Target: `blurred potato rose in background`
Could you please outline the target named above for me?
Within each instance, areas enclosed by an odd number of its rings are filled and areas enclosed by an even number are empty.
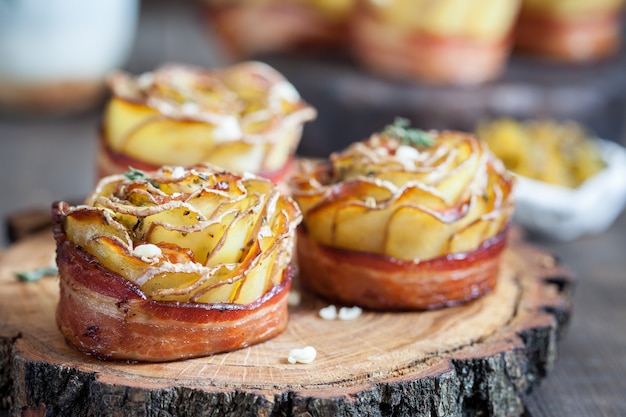
[[[109,79],[113,95],[106,109],[103,122],[101,145],[98,151],[99,176],[125,172],[129,166],[153,171],[162,165],[177,165],[186,166],[207,162],[238,173],[251,172],[275,179],[280,179],[289,165],[301,138],[303,124],[315,118],[317,111],[302,100],[297,90],[279,73],[268,65],[258,62],[247,62],[217,70],[206,70],[195,67],[173,64],[136,76],[123,72],[116,73]]]

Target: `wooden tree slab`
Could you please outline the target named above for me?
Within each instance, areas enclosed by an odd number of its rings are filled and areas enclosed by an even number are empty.
[[[530,246],[516,236],[510,239],[497,287],[493,293],[466,305],[436,311],[405,313],[365,313],[353,321],[322,320],[317,312],[328,303],[304,292],[300,305],[290,308],[290,324],[282,335],[265,343],[237,351],[204,358],[161,364],[136,364],[100,361],[83,355],[66,344],[56,327],[54,317],[58,294],[58,278],[46,278],[32,284],[15,280],[14,273],[51,264],[55,245],[50,233],[43,233],[13,245],[0,260],[0,406],[10,407],[13,416],[426,416],[517,416],[523,413],[523,398],[554,364],[558,338],[570,315],[572,279],[553,257]],[[290,349],[313,345],[319,354],[311,364],[289,364],[287,358]]]

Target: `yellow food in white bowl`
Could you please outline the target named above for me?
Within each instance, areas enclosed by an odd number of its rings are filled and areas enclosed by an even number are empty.
[[[623,209],[626,199],[626,149],[614,142],[595,138],[580,125],[573,122],[558,122],[549,120],[520,122],[510,119],[501,119],[481,124],[477,130],[478,135],[487,142],[493,151],[517,177],[515,193],[516,202],[515,221],[529,230],[550,238],[563,241],[572,240],[588,234],[599,233],[609,228]]]

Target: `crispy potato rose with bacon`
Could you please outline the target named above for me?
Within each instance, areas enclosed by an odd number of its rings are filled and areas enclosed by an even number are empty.
[[[471,1],[445,0],[362,0],[352,17],[350,46],[352,54],[362,66],[384,76],[447,85],[474,85],[484,83],[497,78],[503,71],[507,62],[512,42],[511,36],[520,5],[520,0],[475,0]]]
[[[199,163],[208,162],[238,173],[251,172],[279,182],[292,165],[293,155],[300,141],[303,124],[315,118],[317,111],[302,100],[294,86],[272,67],[259,62],[248,62],[213,71],[187,66],[171,64],[136,77],[123,72],[116,73],[109,79],[112,95],[104,116],[100,147],[98,153],[98,173],[100,177],[125,172],[129,166],[144,170],[155,170],[164,165],[190,166]]]
[[[473,136],[458,131],[426,132],[408,128],[405,120],[400,119],[384,131],[331,156],[329,161],[303,161],[291,182],[293,196],[303,211],[304,221],[298,237],[298,257],[303,284],[324,296],[345,304],[354,304],[373,309],[428,309],[451,305],[475,298],[491,290],[496,281],[499,265],[499,256],[505,245],[505,234],[513,211],[512,180],[503,167],[483,143]]]
[[[82,351],[100,358],[146,361],[165,361],[212,354],[244,347],[275,336],[284,330],[287,322],[287,296],[292,278],[291,263],[296,227],[302,218],[298,206],[288,197],[281,195],[270,181],[251,175],[239,176],[205,164],[188,169],[165,167],[151,175],[135,170],[123,175],[112,176],[102,179],[84,205],[73,207],[64,202],[54,203],[53,212],[61,292],[57,313],[58,326],[68,341]]]
[[[204,0],[199,3],[204,6],[207,23],[214,37],[219,40],[222,47],[233,59],[240,59],[244,57],[275,53],[289,53],[301,51],[336,49],[344,44],[349,26],[351,15],[357,4],[357,0]]]

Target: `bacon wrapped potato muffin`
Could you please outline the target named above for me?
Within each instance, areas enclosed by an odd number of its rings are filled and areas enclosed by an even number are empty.
[[[302,283],[325,297],[337,302],[381,310],[428,309],[457,304],[477,297],[490,291],[496,283],[500,256],[505,245],[506,232],[514,209],[512,194],[513,180],[503,166],[480,140],[471,135],[455,131],[425,132],[407,128],[406,121],[398,120],[394,125],[362,142],[357,143],[323,161],[303,161],[290,182],[294,198],[303,212],[303,225],[298,232],[298,258]]]
[[[516,24],[515,33],[515,45],[516,49],[540,56],[561,61],[576,62],[586,62],[608,57],[614,55],[619,51],[625,1],[621,0],[523,0],[519,18]]]
[[[272,53],[290,51],[306,48],[335,48],[342,45],[345,40],[352,11],[357,4],[357,0],[204,0],[207,19],[211,28],[225,47],[226,51],[234,58],[243,58],[265,53]]]
[[[439,84],[478,84],[494,79],[500,74],[507,60],[512,45],[511,34],[520,0],[475,0],[471,1],[447,0],[389,0],[385,1],[365,0],[355,14],[353,20],[351,46],[355,57],[364,65],[377,73],[396,78],[413,79]]]
[[[292,276],[291,262],[296,228],[301,219],[299,208],[290,198],[282,195],[270,181],[253,175],[241,176],[204,164],[187,169],[167,167],[149,174],[135,170],[123,175],[112,176],[102,179],[84,205],[72,206],[60,201],[52,206],[60,281],[60,299],[57,311],[57,322],[63,336],[79,350],[99,358],[144,361],[165,361],[200,356],[237,349],[266,340],[282,332],[287,325],[287,298]]]
[[[167,65],[156,70],[135,77],[123,72],[116,73],[110,79],[112,97],[105,110],[98,159],[98,177],[126,172],[129,166],[143,170],[155,170],[164,165],[187,166],[207,162],[237,173],[252,172],[279,182],[290,167],[301,136],[303,124],[316,118],[316,111],[302,100],[294,86],[272,67],[259,62],[248,62],[213,71],[182,65]]]

